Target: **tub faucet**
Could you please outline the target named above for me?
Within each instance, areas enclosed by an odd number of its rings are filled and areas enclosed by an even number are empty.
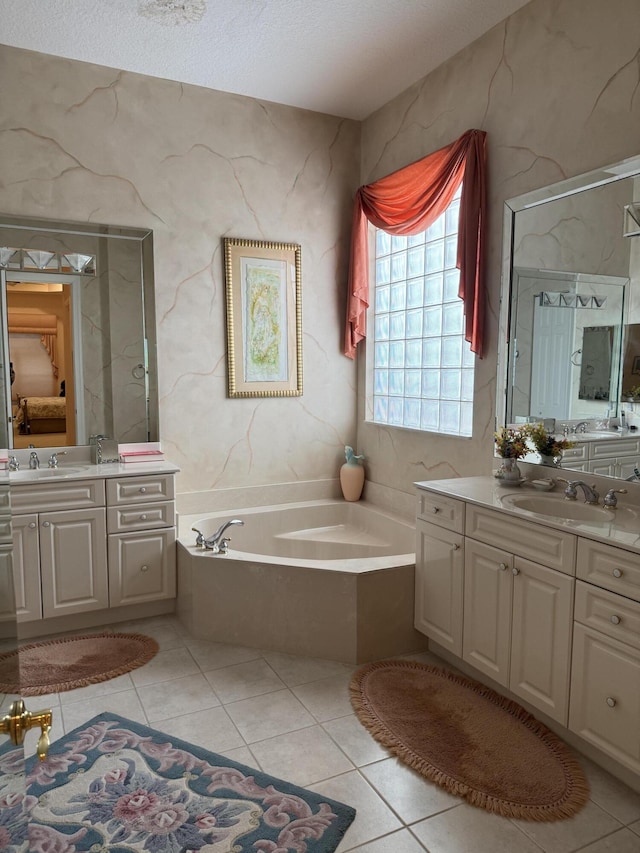
[[[229,539],[223,537],[224,532],[232,525],[244,525],[244,521],[237,519],[232,519],[223,523],[217,531],[209,538],[205,538],[203,533],[195,528],[191,528],[197,534],[196,541],[196,547],[202,547],[206,550],[210,550],[218,554],[227,554]]]
[[[585,499],[585,503],[594,505],[598,505],[599,495],[594,485],[590,486],[581,480],[574,481],[563,481],[568,483],[564,493],[567,500],[576,500],[577,496],[577,487],[581,486]]]

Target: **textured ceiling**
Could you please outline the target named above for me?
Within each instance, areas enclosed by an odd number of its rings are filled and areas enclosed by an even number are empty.
[[[349,118],[363,119],[520,7],[529,0],[206,0],[206,12],[200,21],[180,26],[164,26],[137,13],[140,0],[0,0],[0,43],[295,106]],[[201,4],[203,0],[180,0]]]

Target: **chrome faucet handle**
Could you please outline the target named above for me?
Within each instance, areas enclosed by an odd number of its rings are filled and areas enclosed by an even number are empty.
[[[29,468],[34,470],[40,468],[40,463],[39,458],[36,451],[32,450],[30,454],[29,464]]]
[[[58,468],[58,456],[66,455],[68,451],[56,451],[51,454],[48,463],[48,468]]]
[[[228,547],[230,540],[229,538],[222,538],[218,545],[216,552],[220,554],[228,554]]]
[[[204,536],[202,532],[193,526],[191,531],[196,532],[197,536],[196,538],[195,547],[201,548],[204,547]]]
[[[15,455],[10,455],[8,462],[8,467],[10,471],[17,471],[20,467],[20,463]]]
[[[560,482],[567,484],[564,493],[565,499],[570,500],[577,500],[577,489],[575,484],[562,477],[557,477],[555,481]]]
[[[618,498],[617,500],[616,494],[627,494],[627,489],[610,489],[606,494],[603,500],[603,506],[608,509],[613,510],[617,509]]]

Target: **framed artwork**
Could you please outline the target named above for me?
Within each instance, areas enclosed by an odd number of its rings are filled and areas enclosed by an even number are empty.
[[[224,237],[224,247],[228,375],[228,397],[245,397],[302,396],[301,249],[300,245]]]

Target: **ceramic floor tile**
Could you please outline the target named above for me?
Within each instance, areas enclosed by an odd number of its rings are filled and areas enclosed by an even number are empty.
[[[260,742],[252,743],[251,748],[265,772],[298,785],[305,786],[354,769],[353,765],[320,726],[314,726],[265,740]]]
[[[153,728],[201,747],[209,751],[222,754],[223,752],[245,746],[242,737],[222,707],[218,706],[158,721],[152,724]]]
[[[540,853],[541,848],[528,838],[514,825],[506,819],[465,803],[411,826],[411,830],[430,853]]]
[[[275,652],[265,652],[264,657],[285,683],[290,687],[296,686],[323,678],[339,675],[345,672],[351,672],[356,668],[340,662],[306,658]]]
[[[351,849],[350,853],[425,853],[425,849],[407,829],[403,829],[382,838]]]
[[[337,849],[337,853],[344,853],[402,828],[401,823],[375,791],[357,771],[352,771],[317,784],[307,786],[311,790],[356,808],[356,816]]]
[[[257,770],[261,769],[258,761],[249,748],[245,746],[235,748],[219,753],[229,759],[250,768]]]
[[[211,670],[261,658],[263,653],[259,650],[245,647],[186,638],[185,642],[192,655],[202,670]]]
[[[458,805],[462,802],[461,799],[448,793],[442,788],[428,781],[395,758],[388,759],[362,768],[362,773],[405,824],[410,824]]]
[[[640,794],[632,790],[596,764],[580,755],[579,759],[585,771],[591,789],[590,798],[598,805],[623,824],[628,824],[640,818]]]
[[[218,669],[205,671],[204,674],[223,704],[283,689],[285,685],[265,660],[259,659]]]
[[[351,715],[324,722],[323,727],[356,766],[360,767],[386,758],[390,755],[387,750],[375,741],[371,735],[353,713]]]
[[[574,817],[570,819],[551,823],[541,823],[529,821],[513,821],[527,836],[533,840],[547,853],[566,853],[577,850],[606,836],[621,828],[621,824],[590,800],[585,807]]]
[[[640,837],[636,835],[628,829],[622,829],[609,836],[580,849],[580,853],[640,853]]]
[[[640,821],[637,821],[629,825],[629,828],[635,833],[640,836]]]
[[[137,691],[150,723],[209,708],[217,707],[221,704],[210,685],[201,673],[173,680],[169,684],[165,682],[138,687]]]
[[[0,706],[0,711],[3,715],[8,711],[13,702],[22,697],[27,709],[32,712],[42,709],[59,709],[60,703],[60,697],[62,694],[55,693],[53,694],[45,694],[31,697],[21,696],[10,694],[5,695]]]
[[[129,690],[121,692],[83,700],[62,706],[62,717],[64,728],[66,733],[97,715],[102,713],[114,712],[122,717],[146,724],[148,723],[143,707],[135,690]]]
[[[294,693],[319,722],[323,722],[352,714],[353,710],[349,697],[349,685],[352,675],[348,672],[343,673],[292,688]]]
[[[86,687],[78,688],[72,691],[67,691],[59,694],[61,704],[65,705],[70,703],[105,695],[112,693],[122,692],[133,688],[133,683],[130,674],[128,673],[104,682],[88,685]]]
[[[292,693],[288,689],[240,701],[224,706],[248,745],[263,740],[310,726],[316,722]]]
[[[133,682],[136,687],[155,683],[164,682],[187,675],[198,673],[199,668],[189,651],[185,647],[165,651],[161,651],[151,660],[142,667],[131,672],[130,674]]]
[[[182,647],[186,644],[174,626],[167,624],[161,624],[146,626],[142,623],[136,628],[136,632],[142,633],[155,639],[158,644],[161,651],[169,650]]]

